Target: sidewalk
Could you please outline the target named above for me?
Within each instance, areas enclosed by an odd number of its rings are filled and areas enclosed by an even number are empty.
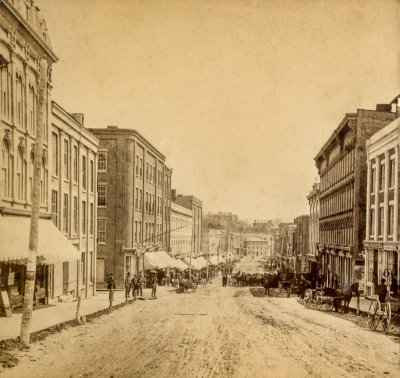
[[[364,314],[365,315],[368,313],[371,302],[371,300],[369,300],[364,297],[360,297],[360,314]],[[356,297],[352,297],[352,298],[349,305],[349,309],[353,309],[355,312],[357,309],[357,299]]]
[[[31,333],[43,330],[50,327],[63,322],[75,319],[77,305],[77,301],[66,303],[61,302],[54,305],[33,311],[31,329]],[[98,311],[109,307],[108,291],[97,291],[96,296],[81,300],[81,315],[88,315]],[[0,340],[15,338],[20,335],[20,330],[22,314],[14,314],[10,317],[0,317]],[[114,291],[114,297],[113,306],[125,302],[125,290]],[[168,291],[166,287],[159,286],[157,289],[157,295],[161,296]],[[144,299],[150,298],[151,289],[143,289]],[[141,302],[138,299],[136,303]]]

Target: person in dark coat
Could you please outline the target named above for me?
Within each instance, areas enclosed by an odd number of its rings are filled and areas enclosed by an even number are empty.
[[[127,273],[124,284],[125,286],[125,296],[126,302],[130,296],[131,282],[131,276],[130,272],[127,272]]]
[[[107,281],[107,288],[109,291],[109,298],[110,304],[109,308],[111,309],[112,308],[112,304],[114,299],[114,291],[116,287],[113,275],[113,273],[110,273],[110,275]]]
[[[153,274],[150,280],[151,284],[152,292],[151,291],[151,296],[152,298],[156,298],[157,281],[157,277],[156,274]]]

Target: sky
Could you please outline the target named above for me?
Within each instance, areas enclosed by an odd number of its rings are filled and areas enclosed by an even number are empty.
[[[59,60],[53,68],[53,99],[70,112],[84,112],[86,127],[104,127],[111,125],[138,130],[166,156],[166,164],[173,169],[172,185],[179,193],[196,196],[202,200],[205,211],[228,211],[250,220],[279,218],[288,221],[309,211],[306,197],[318,176],[313,159],[325,141],[347,113],[362,109],[374,109],[377,103],[389,103],[400,91],[400,56],[399,31],[400,1],[393,0],[326,0],[36,0],[45,18],[53,48]]]

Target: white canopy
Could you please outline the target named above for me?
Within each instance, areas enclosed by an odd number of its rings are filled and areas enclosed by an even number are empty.
[[[182,260],[178,259],[173,259],[174,261],[174,268],[178,268],[179,269],[184,270],[188,269],[188,267]]]
[[[200,268],[205,268],[207,265],[207,261],[203,258],[205,257],[198,257],[196,260],[196,261],[199,265],[200,266],[202,267]]]
[[[29,251],[30,217],[18,216],[0,216],[0,261],[17,262],[21,262],[26,263]],[[60,263],[68,261],[80,260],[81,256],[79,251],[63,234],[54,224],[50,219],[40,219],[38,233],[38,259],[40,263],[51,264]]]
[[[200,270],[202,267],[197,260],[192,258],[191,263],[189,259],[185,259],[183,260],[184,262],[188,267],[191,266],[191,269],[198,270]]]
[[[218,257],[214,255],[212,255],[209,259],[210,264],[213,265],[218,265]]]
[[[174,259],[173,259],[164,251],[159,251],[155,252],[145,252],[144,257],[144,268],[147,269],[165,269],[174,267]]]

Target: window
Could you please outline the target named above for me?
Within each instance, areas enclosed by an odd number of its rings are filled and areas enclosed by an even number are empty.
[[[98,242],[101,243],[105,243],[106,241],[106,219],[98,219],[97,222],[97,230]]]
[[[371,170],[371,194],[374,194],[375,192],[375,187],[376,175],[376,171],[375,167],[372,167]]]
[[[98,188],[98,206],[102,207],[106,206],[106,185],[99,185]]]
[[[139,221],[139,241],[142,242],[142,229],[143,231],[142,225],[142,221]]]
[[[140,156],[136,155],[135,168],[136,177],[140,176],[139,175],[139,157]]]
[[[18,125],[23,126],[23,104],[22,106],[23,100],[23,93],[22,78],[17,72],[16,77],[16,86],[15,90],[16,92],[15,96],[16,100],[16,120],[18,124]]]
[[[58,136],[57,134],[53,132],[52,135],[52,173],[57,176],[58,174]]]
[[[90,235],[93,235],[94,233],[94,207],[93,203],[90,203]]]
[[[153,194],[152,197],[152,214],[155,214],[155,194]]]
[[[388,209],[389,215],[388,231],[388,235],[393,236],[394,232],[394,207],[393,205],[389,205]]]
[[[87,181],[87,173],[86,160],[86,156],[82,156],[82,181],[83,189],[86,189]]]
[[[140,157],[140,161],[139,174],[140,178],[143,178],[143,161],[142,157]]]
[[[394,158],[390,160],[389,175],[389,187],[392,188],[394,187],[395,183],[395,171],[396,173],[395,164],[395,160]]]
[[[381,164],[380,166],[379,177],[379,190],[383,190],[385,186],[385,164]]]
[[[64,177],[67,179],[69,179],[69,142],[66,140],[64,140]]]
[[[7,65],[4,65],[4,66],[0,68],[0,87],[1,91],[0,94],[1,100],[0,98],[1,106],[1,113],[5,116],[7,117],[9,112],[8,105],[8,92],[9,94],[8,85],[8,70]]]
[[[135,189],[135,209],[138,210],[139,206],[139,191],[137,186]]]
[[[92,160],[90,160],[90,190],[92,194],[94,191],[94,164]]]
[[[139,211],[142,211],[143,207],[143,192],[141,187],[139,190]]]
[[[107,153],[103,151],[99,151],[101,152],[98,152],[98,171],[100,171],[105,172],[107,169]]]
[[[90,278],[90,282],[93,282],[94,278],[94,274],[92,273],[94,273],[93,262],[93,252],[90,252],[89,255],[89,270]]]
[[[74,171],[73,175],[74,179],[74,182],[77,182],[78,180],[78,150],[77,146],[74,146],[73,159],[73,171]]]
[[[56,226],[58,225],[58,192],[54,190],[52,190],[51,207],[51,213],[53,216],[53,221]]]
[[[1,180],[3,184],[4,185],[3,190],[4,197],[9,197],[10,193],[10,186],[9,167],[9,163],[10,159],[9,148],[8,144],[4,141],[2,143],[1,159],[2,157],[1,164]]]
[[[154,165],[153,168],[153,173],[152,177],[153,181],[153,185],[155,185],[156,175],[156,169]]]
[[[135,243],[139,242],[138,241],[138,221],[135,221]]]
[[[378,235],[381,236],[383,235],[384,225],[384,208],[382,207],[379,208],[378,219]]]
[[[74,197],[73,210],[73,230],[74,234],[77,234],[78,232],[78,199],[75,195]]]
[[[42,204],[45,204],[47,200],[47,188],[48,176],[48,172],[46,171],[45,162],[43,158],[42,161],[41,173],[40,186],[40,199]]]
[[[86,255],[84,251],[81,255],[81,269],[82,285],[85,285],[86,283]]]
[[[86,235],[86,201],[82,201],[82,234],[85,235]]]
[[[19,200],[23,200],[24,194],[24,161],[23,157],[22,152],[19,148],[17,152],[16,169],[16,189],[17,199]]]
[[[68,194],[64,194],[63,212],[63,231],[66,233],[68,233],[69,228],[68,215]]]
[[[149,181],[149,164],[150,163],[146,162],[146,181]]]
[[[29,85],[29,99],[28,97],[29,125],[30,131],[34,136],[35,132],[35,118],[36,120],[35,111],[35,94],[34,89],[32,85]]]

